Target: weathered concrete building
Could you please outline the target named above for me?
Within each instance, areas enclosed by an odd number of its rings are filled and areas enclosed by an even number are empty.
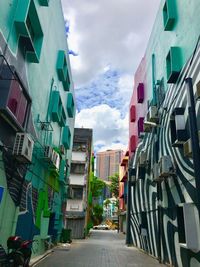
[[[71,229],[71,237],[77,239],[84,238],[86,234],[87,230],[88,218],[88,207],[89,181],[91,170],[92,144],[93,133],[92,129],[76,128],[74,130],[74,139],[72,151],[72,158],[70,174],[69,179],[69,192],[67,201],[66,216],[66,220],[65,224],[67,229]]]

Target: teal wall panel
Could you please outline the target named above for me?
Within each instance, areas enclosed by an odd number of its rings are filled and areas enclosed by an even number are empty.
[[[48,195],[45,201],[45,214],[55,211],[57,220],[54,229],[59,235],[64,224],[62,215],[64,203],[64,186],[63,172],[60,176],[62,183],[59,183],[59,175],[58,171],[53,171],[53,164],[51,160],[47,161],[44,160],[44,147],[48,145],[59,148],[62,143],[62,135],[63,129],[67,124],[72,137],[74,130],[74,122],[75,118],[68,115],[67,108],[67,93],[63,87],[63,83],[59,78],[57,72],[57,63],[58,51],[64,51],[69,79],[72,81],[66,36],[64,19],[60,0],[52,1],[26,0],[22,1],[14,0],[12,1],[2,0],[0,12],[0,51],[8,61],[9,64],[14,66],[30,96],[32,100],[29,123],[25,130],[30,133],[35,142],[32,160],[32,163],[26,172],[25,181],[21,186],[22,190],[21,201],[18,208],[13,200],[7,187],[7,177],[4,171],[0,170],[0,186],[5,188],[2,200],[0,203],[0,244],[6,247],[6,240],[10,234],[22,234],[22,227],[20,227],[21,222],[31,222],[32,226],[28,228],[26,235],[24,237],[30,236],[38,239],[40,244],[36,253],[38,255],[44,252],[44,236],[36,231],[36,227],[35,222],[40,190],[44,190]],[[30,59],[30,54],[24,53],[26,47],[23,40],[22,35],[27,35],[27,23],[26,18],[28,6],[34,3],[36,13],[39,21],[35,23],[35,34],[39,26],[40,30],[38,41],[34,44],[37,60]],[[53,90],[59,92],[62,105],[60,121],[53,121],[50,114],[51,107],[50,101]],[[13,145],[16,129],[2,123],[3,118],[0,117],[0,122],[1,126],[0,139],[8,140],[9,147]],[[72,142],[69,142],[68,148],[62,156],[62,162],[71,161],[71,156]],[[39,226],[46,226],[41,230],[47,232],[48,221],[45,216],[41,216],[41,220]],[[19,14],[17,16],[17,4],[22,2],[26,4]],[[20,15],[22,11],[24,17],[19,19],[23,22],[16,27],[15,19]],[[68,85],[69,92],[74,98],[74,91],[73,84],[71,81]],[[8,205],[10,212],[4,216],[5,209]],[[31,203],[29,208],[30,212],[25,212],[26,206]],[[29,16],[36,16],[33,11]],[[28,33],[30,39],[32,34]],[[54,199],[56,204],[53,206]],[[4,130],[4,136],[1,135]]]

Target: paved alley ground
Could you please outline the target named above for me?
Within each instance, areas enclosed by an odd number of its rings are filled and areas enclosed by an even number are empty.
[[[158,267],[165,266],[158,263],[158,261],[147,255],[132,247],[126,247],[124,237],[125,236],[114,231],[92,230],[90,238],[83,240],[75,240],[71,245],[64,248],[56,248],[52,254],[35,266],[40,267],[132,267],[147,267],[145,266],[154,267]]]

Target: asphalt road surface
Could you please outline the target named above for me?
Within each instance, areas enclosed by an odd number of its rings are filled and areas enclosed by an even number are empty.
[[[65,247],[61,247],[55,248],[53,253],[35,266],[39,267],[148,267],[158,267],[165,266],[158,263],[158,261],[136,249],[132,247],[127,247],[125,244],[124,235],[120,234],[115,231],[97,230],[92,230],[90,238],[83,240],[77,240],[73,241],[71,245],[66,245]]]

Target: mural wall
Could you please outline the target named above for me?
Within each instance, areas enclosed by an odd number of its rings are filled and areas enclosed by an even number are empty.
[[[135,183],[131,188],[131,236],[134,245],[142,249],[148,253],[158,258],[163,262],[177,266],[200,266],[200,248],[197,238],[193,235],[200,236],[199,219],[197,209],[197,205],[196,194],[199,194],[195,186],[193,160],[190,153],[189,157],[184,144],[191,136],[189,128],[187,92],[185,82],[185,77],[191,77],[193,81],[194,98],[197,99],[200,77],[200,49],[197,44],[196,49],[187,63],[182,70],[176,83],[169,85],[168,89],[163,98],[163,102],[157,105],[158,111],[156,124],[149,129],[139,141],[137,148],[135,152],[132,167],[135,171],[136,177]],[[169,165],[168,172],[162,175],[157,172],[163,172],[161,163],[163,156],[167,156],[166,159]],[[198,130],[200,130],[200,110],[199,108],[200,100],[195,101],[198,126]],[[188,220],[193,221],[197,228],[187,228]],[[181,130],[177,135],[181,121],[183,122]],[[173,129],[175,124],[176,130]]]
[[[67,181],[69,174],[73,136],[75,110],[74,91],[71,74],[65,28],[65,24],[60,1],[42,1],[32,0],[22,1],[15,0],[11,3],[3,0],[0,11],[0,134],[0,243],[5,249],[7,238],[12,235],[19,235],[23,238],[37,240],[37,246],[34,250],[36,255],[43,253],[49,243],[60,239],[65,213],[67,186]]]

